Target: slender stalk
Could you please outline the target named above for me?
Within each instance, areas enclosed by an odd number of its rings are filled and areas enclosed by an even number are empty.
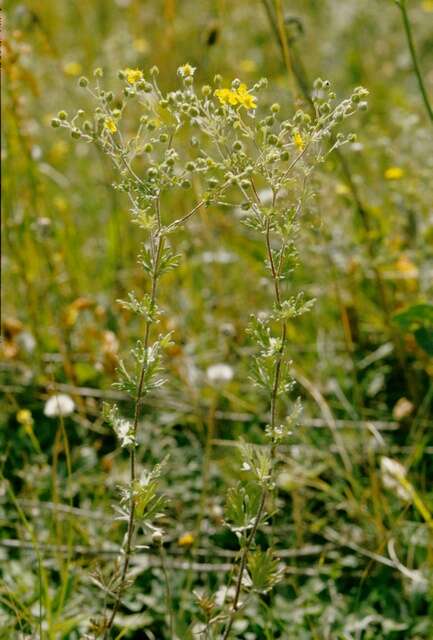
[[[136,479],[136,456],[135,445],[130,448],[130,497],[129,516],[127,529],[125,550],[119,585],[117,589],[115,603],[105,631],[104,638],[109,638],[109,633],[112,627],[121,602],[125,587],[126,580],[131,557],[133,536],[135,529],[135,509],[134,486]],[[133,424],[133,436],[136,437],[141,410],[144,379],[147,367],[147,356],[149,344],[150,331],[153,321],[146,320],[145,327],[143,357],[140,369],[140,373],[136,391]],[[154,306],[156,299],[158,276],[159,263],[164,241],[164,236],[158,235],[161,228],[161,222],[159,209],[159,205],[157,202],[157,220],[158,224],[156,233],[152,231],[150,244],[155,252],[154,265],[153,271],[151,277],[151,307]]]
[[[248,558],[248,554],[252,544],[258,527],[261,520],[268,491],[265,485],[262,489],[259,507],[250,533],[243,548],[241,558],[234,598],[228,622],[222,638],[224,640],[228,639],[238,608],[239,600],[242,584],[243,577]],[[277,404],[278,390],[280,385],[283,359],[287,341],[287,330],[286,321],[281,322],[281,345],[275,362],[274,377],[270,401],[270,410],[271,416],[270,423],[271,433],[274,431],[276,422],[277,412]],[[270,219],[268,217],[265,234],[267,255],[271,271],[274,288],[274,297],[277,308],[281,310],[280,272],[281,274],[283,250],[277,265],[275,262],[271,245],[271,230]],[[271,446],[271,458],[274,462],[276,451],[276,446],[273,442]],[[258,203],[260,204],[260,200],[253,181],[252,184],[252,189]],[[272,206],[274,209],[276,203],[277,193],[274,191],[273,195]]]
[[[222,640],[226,640],[229,636],[234,620],[238,610],[239,600],[242,584],[243,577],[247,562],[249,552],[262,516],[267,495],[267,489],[263,487],[259,507],[252,528],[244,546],[242,552],[239,572],[236,584],[235,594],[228,622],[222,637]]]
[[[432,124],[433,124],[433,110],[423,79],[416,52],[412,35],[412,30],[409,19],[406,4],[406,0],[395,0],[401,12],[404,29],[410,53],[415,74],[416,75],[419,88],[427,113]]]

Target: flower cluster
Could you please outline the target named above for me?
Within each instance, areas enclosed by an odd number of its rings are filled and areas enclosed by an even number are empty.
[[[238,86],[231,89],[225,88],[220,88],[214,91],[214,95],[217,97],[221,104],[227,104],[231,106],[235,106],[239,105],[249,110],[255,110],[257,106],[256,102],[257,98],[251,94],[249,92],[245,84],[242,83]]]

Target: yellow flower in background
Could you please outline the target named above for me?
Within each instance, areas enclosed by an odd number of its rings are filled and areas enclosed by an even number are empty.
[[[141,80],[143,79],[143,75],[142,71],[137,68],[135,69],[130,68],[126,68],[125,70],[124,68],[124,73],[129,84],[135,84]]]
[[[178,542],[179,546],[186,547],[191,547],[194,542],[194,538],[193,534],[189,533],[185,533],[179,538]]]
[[[64,73],[71,76],[77,76],[81,73],[82,69],[82,65],[80,63],[76,62],[68,62],[70,63],[66,63],[63,67]]]
[[[58,211],[63,212],[67,211],[68,207],[68,201],[63,197],[61,196],[57,196],[53,198],[53,203],[54,205]]]
[[[301,151],[303,150],[305,146],[304,141],[300,133],[299,132],[295,132],[293,136],[293,139],[296,147]]]
[[[61,140],[54,143],[51,147],[49,154],[51,160],[55,162],[63,160],[67,156],[69,152],[69,145],[65,141]]]
[[[404,175],[404,171],[402,168],[398,167],[389,167],[389,168],[385,170],[384,175],[385,179],[390,180],[397,180],[401,179]]]
[[[348,186],[343,183],[339,183],[335,186],[335,190],[336,194],[341,195],[346,195],[350,193],[350,190]]]
[[[109,117],[110,118],[106,118],[104,122],[104,127],[112,133],[115,133],[117,130],[117,126],[115,121],[113,118]]]
[[[26,409],[21,409],[16,413],[16,418],[18,423],[24,426],[29,426],[33,424],[33,418],[31,413],[30,410]]]
[[[422,9],[426,12],[433,12],[433,0],[424,0],[421,4]]]
[[[186,64],[178,68],[178,75],[182,77],[183,78],[192,77],[196,71],[196,67],[192,67],[189,63],[186,63]]]
[[[245,73],[251,73],[253,72],[257,69],[257,65],[255,61],[251,59],[244,59],[240,61],[239,66],[241,70]]]
[[[133,41],[133,46],[136,51],[143,54],[147,53],[149,50],[149,44],[146,39],[142,38],[138,38]]]

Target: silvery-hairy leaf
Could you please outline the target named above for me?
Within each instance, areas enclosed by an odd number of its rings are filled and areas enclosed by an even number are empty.
[[[261,490],[257,483],[247,482],[249,483],[240,483],[227,491],[225,511],[225,517],[227,526],[234,532],[241,533],[252,527],[255,519],[258,512],[261,498]]]
[[[250,580],[250,585],[252,589],[260,593],[266,593],[271,590],[278,581],[282,578],[283,572],[279,566],[279,559],[274,557],[272,549],[262,550],[258,548],[248,554],[247,567]]]

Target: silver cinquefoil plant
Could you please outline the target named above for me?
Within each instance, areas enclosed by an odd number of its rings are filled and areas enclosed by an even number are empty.
[[[158,69],[152,68],[147,79],[141,70],[128,68],[118,73],[123,84],[121,96],[101,87],[102,70],[96,69],[94,84],[82,77],[78,84],[90,93],[97,106],[89,120],[82,109],[71,119],[62,111],[51,125],[68,129],[73,138],[96,144],[111,159],[119,174],[115,188],[127,194],[132,220],[145,235],[139,261],[148,279],[148,292],[138,294],[131,292],[123,305],[143,318],[143,337],[131,350],[129,360],[120,362],[117,386],[129,394],[134,404],[133,420],[122,417],[117,406],[105,407],[105,416],[117,435],[121,446],[129,451],[130,468],[129,483],[122,489],[120,510],[127,527],[119,558],[111,577],[100,581],[109,602],[88,637],[109,637],[130,580],[128,572],[140,528],[150,530],[154,544],[159,548],[166,585],[169,626],[167,637],[176,638],[176,621],[170,602],[170,586],[164,564],[163,532],[157,524],[165,504],[158,492],[158,480],[163,462],[148,472],[138,470],[137,438],[144,396],[163,385],[163,357],[171,336],[158,334],[158,290],[161,277],[180,261],[170,248],[169,237],[203,207],[237,201],[244,212],[243,222],[262,236],[267,256],[266,267],[273,286],[273,304],[268,314],[253,315],[248,331],[257,348],[251,374],[270,410],[265,434],[268,444],[266,449],[243,445],[243,469],[248,479],[227,492],[226,523],[237,535],[240,547],[238,559],[228,580],[234,579],[231,601],[217,607],[212,596],[195,594],[204,616],[194,628],[196,637],[228,639],[241,604],[241,594],[269,592],[283,573],[271,545],[265,552],[255,545],[256,532],[268,519],[275,506],[275,472],[277,447],[288,439],[302,408],[297,400],[290,415],[281,416],[278,399],[294,387],[287,352],[287,321],[309,310],[314,301],[305,299],[302,293],[288,296],[286,284],[297,261],[295,242],[305,201],[310,195],[308,181],[313,169],[336,147],[354,139],[354,135],[333,134],[339,123],[364,107],[366,90],[358,87],[348,99],[336,104],[328,81],[316,80],[313,93],[314,117],[299,109],[291,118],[283,118],[279,104],[273,104],[267,113],[258,118],[257,94],[268,84],[264,78],[249,88],[237,79],[225,87],[220,76],[214,77],[214,86],[194,87],[194,68],[188,63],[178,69],[181,88],[163,95],[157,83]],[[191,210],[172,221],[162,207],[165,193],[178,189],[190,189],[192,177],[202,184],[202,196]],[[126,127],[125,113],[130,103],[137,103],[141,114],[133,135]],[[185,153],[179,133],[191,130],[189,158]],[[261,195],[265,190],[271,197],[265,201]]]

